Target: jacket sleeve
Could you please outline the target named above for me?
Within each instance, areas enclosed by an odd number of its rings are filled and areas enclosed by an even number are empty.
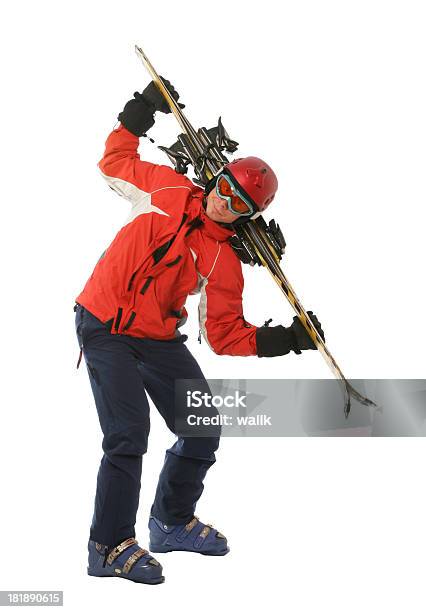
[[[225,243],[219,243],[216,259],[211,270],[205,278],[201,278],[200,287],[199,321],[201,333],[211,349],[218,355],[245,356],[257,355],[256,338],[257,327],[245,321],[242,306],[242,297],[244,282],[240,261],[233,252],[229,244]]]
[[[190,189],[192,185],[191,181],[168,166],[151,163],[140,159],[138,152],[139,138],[127,130],[124,126],[120,125],[117,129],[113,130],[107,138],[105,152],[98,164],[99,169],[110,187],[115,190],[118,194],[128,200],[133,204],[149,194],[168,187],[176,187],[183,186]]]

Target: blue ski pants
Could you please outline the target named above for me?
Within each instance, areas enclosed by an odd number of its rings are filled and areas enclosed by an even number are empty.
[[[103,455],[99,467],[93,517],[90,529],[90,539],[103,544],[115,545],[129,537],[135,537],[135,525],[141,485],[142,458],[147,449],[150,426],[148,394],[171,431],[175,432],[175,379],[205,379],[197,362],[184,343],[188,336],[181,335],[175,339],[166,341],[112,334],[102,322],[81,305],[75,304],[75,322],[78,341],[83,353],[103,435]],[[159,479],[151,514],[167,524],[184,524],[193,517],[196,504],[203,490],[203,480],[209,467],[215,462],[215,453],[219,444],[219,436],[205,437],[178,437],[173,446],[166,451],[165,461]]]

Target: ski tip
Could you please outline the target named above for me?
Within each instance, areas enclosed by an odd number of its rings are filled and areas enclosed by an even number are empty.
[[[146,58],[145,57],[145,55],[142,49],[142,48],[135,44],[135,51],[136,55],[142,59]]]
[[[375,402],[360,393],[347,381],[346,382],[346,388],[349,396],[356,400],[357,401],[361,404],[367,406],[372,406],[377,408],[377,406]]]
[[[378,406],[374,401],[367,398],[364,398],[364,401],[361,402],[365,405],[372,406],[378,408]]]
[[[351,410],[351,405],[350,398],[348,398],[348,399],[345,406],[344,413],[346,419],[348,418]]]

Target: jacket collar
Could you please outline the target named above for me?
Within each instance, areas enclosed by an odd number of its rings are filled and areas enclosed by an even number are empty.
[[[198,210],[197,215],[203,222],[203,226],[201,230],[211,237],[220,242],[224,242],[230,238],[235,232],[234,230],[226,227],[214,221],[207,216],[203,204],[203,193],[201,189],[201,193],[193,196],[193,201],[196,205]]]

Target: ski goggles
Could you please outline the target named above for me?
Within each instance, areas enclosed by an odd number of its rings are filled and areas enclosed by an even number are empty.
[[[237,187],[233,183],[231,178],[226,175],[221,175],[216,182],[216,194],[221,198],[227,201],[228,208],[234,215],[249,216],[255,212],[255,205],[251,202],[239,192]]]

